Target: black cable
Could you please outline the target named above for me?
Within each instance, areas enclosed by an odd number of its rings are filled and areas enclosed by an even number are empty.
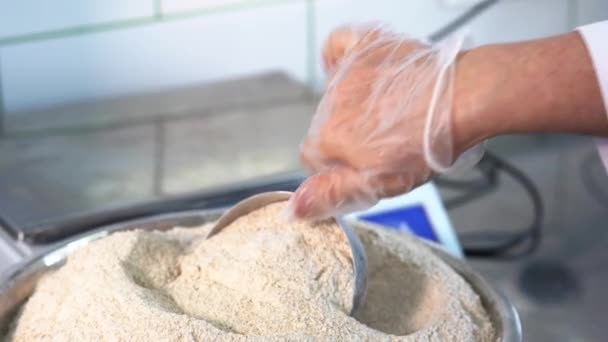
[[[466,256],[471,257],[497,258],[506,259],[517,258],[529,255],[535,251],[540,243],[542,235],[542,225],[544,214],[544,206],[541,195],[536,186],[522,171],[490,152],[487,152],[479,166],[488,165],[495,170],[495,172],[501,171],[510,176],[521,185],[528,195],[531,201],[533,210],[533,218],[531,223],[524,229],[502,242],[485,246],[464,246],[463,249]],[[492,182],[488,182],[485,190],[480,185],[479,181],[476,182],[472,188],[468,193],[473,194],[463,198],[459,204],[461,205],[480,196],[479,193],[488,193],[498,183]]]
[[[488,159],[484,158],[476,165],[482,176],[481,179],[465,180],[455,180],[444,178],[439,178],[434,181],[438,184],[443,187],[455,190],[465,190],[469,191],[472,189],[483,189],[496,186],[498,179],[495,165]]]
[[[465,192],[458,196],[452,197],[444,200],[444,204],[447,209],[455,208],[465,204],[471,201],[479,198],[489,193],[497,188],[499,184],[498,179],[498,174],[496,166],[490,159],[484,158],[475,166],[480,172],[482,176],[480,179],[466,180],[454,180],[443,178],[439,178],[435,179],[435,183],[439,186],[445,188],[462,192]]]
[[[490,186],[486,186],[488,187],[473,188],[461,195],[456,197],[444,200],[444,205],[448,210],[462,206],[470,202],[478,199],[492,192],[494,188]]]

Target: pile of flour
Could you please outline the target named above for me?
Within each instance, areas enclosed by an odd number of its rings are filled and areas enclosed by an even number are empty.
[[[20,310],[7,337],[14,341],[57,340],[129,340],[133,341],[178,340],[241,340],[255,336],[263,339],[298,340],[322,339],[337,340],[468,341],[493,341],[495,333],[479,298],[466,282],[423,245],[410,237],[376,228],[357,227],[368,256],[370,276],[367,300],[355,319],[349,316],[353,294],[352,261],[345,238],[335,224],[284,223],[281,217],[286,203],[277,203],[258,210],[236,221],[218,235],[205,240],[210,225],[192,229],[177,228],[167,232],[136,231],[117,233],[93,243],[73,253],[63,267],[42,279],[34,293]]]

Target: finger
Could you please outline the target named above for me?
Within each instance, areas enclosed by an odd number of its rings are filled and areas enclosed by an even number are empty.
[[[305,171],[309,175],[311,175],[319,173],[338,166],[344,166],[345,164],[339,159],[330,159],[315,139],[307,137],[301,145],[300,148],[300,161]]]
[[[321,171],[323,167],[323,159],[320,153],[321,153],[318,147],[317,139],[313,139],[309,137],[306,137],[300,146],[300,160],[303,167],[308,174],[313,174],[317,173]]]
[[[420,173],[420,176],[416,178],[410,173],[405,172],[390,174],[381,174],[370,178],[369,185],[377,189],[377,193],[380,198],[393,197],[407,192],[413,189],[417,185],[418,185],[428,179],[424,170],[416,170],[416,173]]]
[[[325,69],[329,76],[333,75],[340,62],[349,52],[364,48],[382,36],[383,30],[381,26],[368,24],[369,25],[355,25],[345,26],[337,29],[330,34],[324,46],[322,56]]]
[[[347,167],[338,167],[315,175],[308,178],[298,189],[290,200],[288,208],[288,217],[297,219],[314,220],[320,220],[369,207],[376,203],[378,199],[378,195],[368,182],[367,178],[363,176],[355,170]]]

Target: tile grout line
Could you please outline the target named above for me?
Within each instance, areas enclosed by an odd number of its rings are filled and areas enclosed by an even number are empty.
[[[266,8],[281,5],[286,5],[291,3],[287,0],[257,0],[249,2],[245,1],[241,1],[236,3],[222,6],[209,8],[197,8],[166,14],[162,9],[162,0],[154,0],[154,14],[151,16],[137,17],[121,20],[114,20],[105,22],[76,26],[13,36],[0,37],[0,46],[9,46],[41,41],[84,35],[94,33],[105,32],[136,27],[147,26],[162,23],[189,19],[193,18],[209,16],[222,13]]]
[[[314,88],[316,85],[316,50],[316,13],[315,0],[306,0],[306,23],[307,45],[307,71],[308,83],[311,88]]]
[[[163,0],[152,0],[153,2],[154,11],[154,15],[157,20],[162,20],[163,16]]]
[[[0,139],[4,136],[5,132],[5,114],[6,112],[4,100],[4,94],[2,84],[2,74],[3,76],[2,69],[2,50],[0,47]]]
[[[567,2],[566,25],[566,30],[564,31],[570,31],[577,27],[578,26],[579,18],[579,9],[580,3],[576,0],[568,0]]]
[[[29,138],[36,136],[53,136],[71,134],[81,134],[86,132],[108,130],[140,125],[152,124],[164,115],[161,111],[159,113],[149,117],[143,117],[103,123],[85,124],[79,124],[75,126],[27,129],[14,131],[14,129],[5,137],[10,139]],[[234,106],[231,105],[207,108],[202,111],[198,110],[184,114],[179,113],[171,117],[165,117],[164,119],[170,121],[176,121],[215,116],[224,114],[227,111],[234,110]],[[249,102],[243,103],[251,109],[262,109],[285,105],[291,105],[306,104],[309,98],[298,97],[290,98],[272,98],[262,102]]]

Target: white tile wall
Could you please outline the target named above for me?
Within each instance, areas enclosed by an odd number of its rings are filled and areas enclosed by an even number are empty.
[[[320,51],[326,37],[334,27],[347,23],[377,21],[388,23],[396,30],[407,33],[413,36],[425,38],[431,33],[463,12],[463,6],[445,5],[450,2],[442,0],[424,1],[383,0],[375,1],[326,0],[317,2],[317,36],[317,49]],[[470,26],[474,44],[481,44],[511,41],[534,38],[559,33],[565,31],[567,27],[567,18],[568,0],[504,0],[476,19]],[[324,77],[318,59],[317,61],[316,75],[317,87],[323,82]]]
[[[19,35],[83,25],[133,18],[147,17],[153,15],[153,0],[85,0],[0,0],[0,38],[10,36]]]
[[[442,5],[441,0],[424,1],[408,0],[381,0],[375,1],[353,0],[322,0],[316,2],[316,17],[318,38],[321,43],[324,38],[331,30],[337,26],[354,22],[381,22],[390,24],[394,29],[408,33],[414,36],[423,37],[463,11],[461,7],[457,8]]]
[[[455,9],[448,6],[444,6],[440,0],[428,1],[396,0],[379,0],[375,1],[353,0],[322,0],[315,3],[316,25],[316,55],[315,86],[319,88],[324,81],[319,55],[326,38],[331,31],[340,26],[351,23],[360,23],[381,22],[390,25],[393,29],[419,37],[424,37],[438,28],[444,23],[457,16],[462,10],[461,8]]]
[[[305,5],[303,1],[290,4],[214,15],[142,27],[7,47],[2,49],[1,66],[5,105],[8,111],[19,111],[91,98],[144,91],[202,82],[278,69],[286,71],[298,79],[304,80],[307,76],[306,51],[306,28]]]
[[[307,78],[307,63],[306,0],[286,0],[286,4],[274,5],[259,9],[227,12],[176,22],[1,48],[0,65],[5,105],[10,112],[93,98],[203,82],[273,69],[283,69],[302,81]],[[559,33],[570,29],[574,23],[583,23],[608,18],[608,0],[504,0],[474,21],[471,27],[476,44],[527,39]],[[316,0],[314,47],[316,84],[321,85],[323,77],[318,56],[325,38],[332,29],[345,23],[379,21],[391,24],[396,29],[423,38],[462,12],[463,6],[446,6],[444,0]],[[44,1],[24,0],[18,1],[0,0],[0,35],[18,34],[111,20],[151,15],[154,7],[152,0],[108,0],[86,1],[66,0]],[[163,9],[167,14],[236,3],[276,3],[276,0],[163,0]],[[567,13],[574,6],[576,14]]]
[[[275,0],[163,0],[162,7],[163,13],[171,14],[172,13],[176,13],[193,10],[218,8],[226,6],[254,4],[260,4],[277,2]],[[285,2],[291,1],[294,2],[298,2],[301,0],[285,0]]]

